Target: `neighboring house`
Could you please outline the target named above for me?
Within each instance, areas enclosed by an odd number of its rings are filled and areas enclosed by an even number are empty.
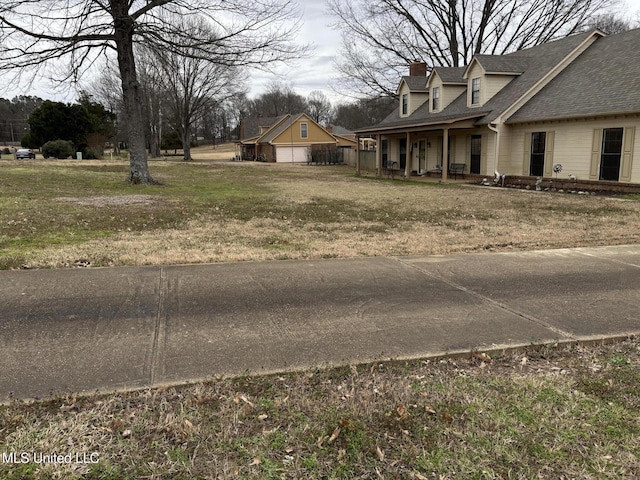
[[[554,164],[563,165],[561,177],[574,176],[581,180],[610,181],[640,183],[640,111],[640,29],[608,36],[595,30],[505,55],[476,55],[466,67],[435,67],[426,77],[424,64],[412,64],[412,76],[402,77],[398,90],[400,106],[380,124],[356,130],[358,136],[372,136],[377,139],[376,170],[396,168],[404,171],[406,175],[433,172],[445,179],[453,171],[493,177],[495,172],[512,176],[537,177],[555,177]]]
[[[244,127],[241,139],[242,155],[244,159],[262,159],[269,162],[301,163],[311,161],[311,156],[314,150],[326,151],[346,147],[355,148],[356,142],[345,137],[333,135],[306,114],[292,115],[287,114],[277,118],[251,119],[243,120]]]

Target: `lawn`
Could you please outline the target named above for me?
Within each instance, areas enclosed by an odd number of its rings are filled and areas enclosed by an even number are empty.
[[[326,167],[214,161],[151,161],[152,173],[163,185],[132,187],[124,182],[128,167],[123,161],[36,161],[26,162],[0,161],[0,269],[193,263],[391,255],[420,255],[503,250],[518,250],[633,243],[640,241],[640,200],[478,187],[356,177],[349,166]]]
[[[62,397],[29,403],[17,400],[0,407],[0,479],[357,479],[603,479],[636,478],[640,475],[640,340],[634,338],[606,345],[550,345],[488,355],[476,352],[465,357],[368,364],[274,375],[215,379],[206,383],[122,393]],[[197,153],[195,162],[152,160],[151,172],[161,185],[132,187],[126,184],[127,165],[121,161],[0,161],[0,265],[1,269],[80,267],[392,255],[414,255],[515,250],[639,243],[640,203],[637,198],[565,194],[357,177],[351,168],[213,161]]]

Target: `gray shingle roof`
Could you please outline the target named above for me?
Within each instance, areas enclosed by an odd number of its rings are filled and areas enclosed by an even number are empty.
[[[487,73],[522,73],[526,71],[530,63],[529,57],[523,57],[515,55],[475,55],[474,57]]]
[[[477,125],[485,125],[491,123],[516,102],[575,49],[595,33],[590,31],[565,38],[502,56],[482,55],[478,59],[487,71],[497,73],[515,73],[522,72],[480,108],[467,107],[466,92],[462,94],[442,111],[437,113],[429,113],[428,101],[408,117],[401,118],[397,109],[377,125],[360,129],[359,132],[371,132],[377,129],[409,126],[421,124],[434,124],[440,121],[445,122],[455,118],[466,119],[475,116]],[[635,45],[633,74],[619,74],[615,82],[616,88],[621,88],[626,83],[624,96],[628,105],[631,92],[637,90],[640,80],[637,70],[640,66],[637,56],[640,51],[640,30],[628,32],[629,38],[624,38],[625,33],[599,39],[576,60],[578,66],[572,65],[559,75],[552,84],[562,79],[575,68],[577,72],[571,75],[581,84],[589,81],[589,69],[597,69],[600,64],[613,71],[621,71],[621,66],[609,65],[613,60],[598,59],[608,55],[607,50],[615,49],[630,50]],[[549,104],[556,100],[546,100],[546,104],[542,105],[541,92],[533,99],[538,106],[536,115],[543,115],[547,112],[560,114],[560,108],[552,111]],[[567,100],[571,93],[574,97],[581,95],[580,88],[571,87],[571,81],[564,81],[565,90],[556,95],[564,95]],[[563,108],[567,113],[572,111],[574,101],[565,100]],[[523,119],[526,112],[524,107],[516,113]],[[599,84],[612,73],[605,71]],[[585,54],[589,59],[582,65]],[[533,118],[533,111],[526,114]],[[594,82],[593,88],[598,89]],[[582,103],[588,102],[583,98]],[[612,92],[616,90],[611,87]]]
[[[466,67],[434,67],[433,71],[437,73],[443,82],[444,83],[465,84],[467,83],[463,76]]]
[[[408,86],[411,92],[424,92],[428,91],[426,87],[427,80],[427,76],[403,76],[402,79]]]
[[[299,118],[300,118],[301,114],[296,115],[287,115],[285,119],[279,124],[275,126],[271,130],[267,132],[265,136],[260,138],[260,143],[268,143],[272,141],[276,137],[283,132],[290,126]]]
[[[558,76],[513,115],[509,118],[508,122],[532,121],[546,119],[580,117],[620,113],[640,112],[640,28],[602,38],[583,53]]]
[[[260,133],[260,127],[270,127],[278,121],[284,117],[280,116],[278,117],[251,117],[242,119],[243,127],[243,134],[241,140],[246,140],[258,136]]]

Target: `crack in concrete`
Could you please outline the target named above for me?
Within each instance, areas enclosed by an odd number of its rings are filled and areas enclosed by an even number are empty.
[[[166,319],[165,304],[167,285],[166,273],[164,268],[160,267],[159,287],[157,308],[153,338],[151,349],[150,358],[149,379],[150,385],[154,385],[162,372],[163,366],[164,349],[163,347],[166,336]]]
[[[490,304],[502,310],[515,315],[525,320],[535,323],[548,329],[560,336],[573,340],[577,340],[576,336],[536,317],[531,316],[523,312],[517,310],[508,305],[481,294],[477,292],[437,274],[423,269],[416,265],[398,258],[397,261],[426,275],[434,279],[442,282],[450,286],[467,294],[475,297],[486,303]]]

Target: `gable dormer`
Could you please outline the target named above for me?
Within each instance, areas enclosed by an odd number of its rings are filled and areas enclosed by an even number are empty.
[[[430,113],[437,113],[445,109],[450,103],[463,93],[466,87],[466,83],[462,77],[464,68],[454,67],[435,67],[432,72],[427,82],[427,86],[429,93],[430,102],[429,109]]]
[[[403,77],[397,90],[398,98],[400,102],[400,117],[404,118],[409,116],[428,100],[428,92],[426,85],[427,77],[424,75],[411,75]],[[415,71],[412,67],[411,73],[415,73]]]
[[[471,108],[483,106],[487,102],[515,78],[522,74],[525,70],[529,61],[527,57],[508,55],[476,55],[465,69],[463,77],[466,83],[467,93],[467,106]]]

